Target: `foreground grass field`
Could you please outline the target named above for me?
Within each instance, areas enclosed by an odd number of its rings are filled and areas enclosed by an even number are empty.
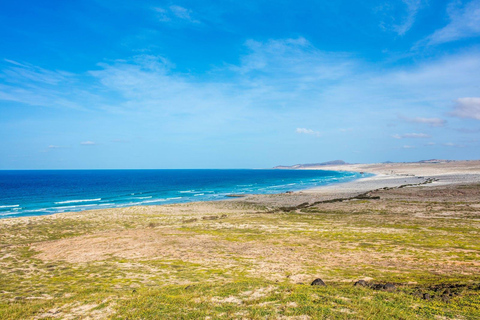
[[[323,319],[480,319],[480,185],[452,187],[427,187],[384,190],[368,194],[373,198],[305,206],[289,210],[239,201],[128,208],[65,214],[35,218],[0,220],[0,319]],[[328,286],[310,286],[315,278],[322,278]],[[369,286],[354,286],[354,281],[365,279]],[[393,283],[395,288],[387,291],[380,287],[386,283]]]

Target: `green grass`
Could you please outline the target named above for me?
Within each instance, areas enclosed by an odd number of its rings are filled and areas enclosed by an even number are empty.
[[[0,319],[33,319],[80,318],[84,317],[114,319],[279,319],[420,319],[480,319],[479,265],[480,249],[478,215],[468,216],[472,211],[458,203],[440,203],[463,215],[461,219],[455,216],[424,217],[405,213],[394,213],[383,207],[410,206],[412,202],[360,200],[333,206],[320,206],[304,209],[299,213],[262,213],[257,206],[242,204],[210,204],[213,213],[196,213],[193,205],[178,206],[182,211],[169,212],[173,207],[129,208],[116,215],[101,215],[90,213],[33,219],[29,222],[19,219],[0,224]],[[167,245],[183,253],[176,255],[166,253],[136,258],[111,255],[101,260],[74,264],[64,260],[42,261],[34,249],[35,244],[87,235],[101,235],[107,232],[120,235],[126,230],[149,230],[151,236],[168,238]],[[397,289],[393,292],[353,286],[353,281],[369,277],[376,283],[397,282]],[[441,284],[455,284],[462,285],[446,303],[433,288]],[[308,283],[319,276],[327,283],[328,287],[312,287]],[[194,248],[182,246],[181,237],[196,239]],[[227,214],[226,219],[202,220],[202,216]],[[428,302],[420,297],[424,292],[437,296]],[[420,210],[436,204],[423,202],[418,204]],[[202,248],[202,241],[216,241],[218,245],[205,244]],[[182,222],[193,217],[198,219],[189,223]]]

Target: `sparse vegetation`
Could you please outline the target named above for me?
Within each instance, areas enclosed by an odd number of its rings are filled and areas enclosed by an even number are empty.
[[[88,316],[93,319],[320,319],[475,319],[480,317],[480,219],[480,185],[463,187],[433,188],[425,187],[375,191],[365,199],[303,205],[293,211],[246,203],[242,200],[233,201],[130,208],[4,220],[0,220],[0,319],[71,319]],[[359,278],[371,283],[394,283],[395,291],[377,290],[375,286],[352,286]],[[327,283],[326,287],[310,286],[311,281],[319,276]]]

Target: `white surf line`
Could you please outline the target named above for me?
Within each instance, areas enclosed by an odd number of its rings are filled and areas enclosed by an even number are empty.
[[[103,199],[101,198],[98,198],[94,199],[83,199],[75,200],[71,200],[56,202],[53,204],[62,204],[73,203],[86,202],[99,201]]]
[[[12,208],[19,207],[18,203],[17,205],[6,205],[0,206],[0,208]]]

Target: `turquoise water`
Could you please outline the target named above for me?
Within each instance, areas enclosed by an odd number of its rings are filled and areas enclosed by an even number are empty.
[[[40,215],[65,212],[143,205],[154,205],[198,201],[223,200],[229,194],[267,194],[298,190],[335,183],[347,182],[367,175],[358,173],[315,170],[249,170],[84,170],[0,171],[0,218]]]

